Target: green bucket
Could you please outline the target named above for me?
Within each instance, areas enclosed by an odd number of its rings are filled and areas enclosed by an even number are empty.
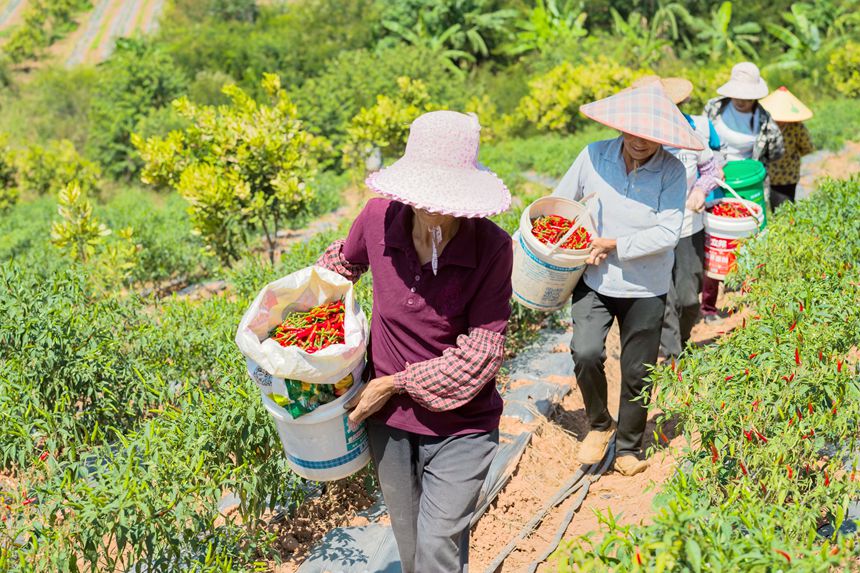
[[[760,161],[750,159],[735,161],[728,161],[724,167],[725,182],[742,198],[758,204],[762,208],[763,218],[761,229],[767,225],[766,213],[766,200],[764,190],[764,181],[766,177],[766,169]]]

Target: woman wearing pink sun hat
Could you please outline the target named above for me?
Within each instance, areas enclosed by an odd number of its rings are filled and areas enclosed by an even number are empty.
[[[618,138],[591,143],[577,158],[552,194],[576,200],[595,192],[597,199],[588,203],[599,237],[594,239],[588,267],[572,296],[573,333],[571,347],[576,379],[582,395],[590,427],[577,455],[582,464],[598,463],[606,455],[612,435],[616,434],[615,471],[628,476],[642,472],[648,465],[640,460],[647,410],[640,398],[646,388],[647,366],[657,361],[667,294],[670,287],[675,248],[681,232],[687,189],[685,166],[662,146],[699,150],[705,147],[658,81],[580,107],[585,116],[622,132]],[[604,370],[606,337],[614,320],[619,322],[621,341],[621,397],[616,424],[608,409],[606,376]]]
[[[373,378],[349,405],[353,423],[367,419],[370,448],[392,524],[404,573],[465,571],[468,561],[469,525],[485,477],[496,450],[502,403],[494,380],[503,360],[506,328],[510,313],[512,254],[511,237],[486,217],[508,210],[512,197],[501,179],[477,164],[480,129],[476,116],[447,111],[425,113],[412,123],[404,156],[390,166],[368,177],[367,185],[385,198],[371,199],[354,222],[346,240],[335,241],[317,263],[354,281],[370,268],[373,273],[373,305],[370,352]]]

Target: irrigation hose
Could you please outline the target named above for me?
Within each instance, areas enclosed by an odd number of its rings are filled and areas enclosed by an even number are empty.
[[[615,449],[615,442],[614,439],[611,443],[606,456],[600,469],[594,474],[590,474],[583,487],[559,525],[556,534],[550,544],[538,558],[532,562],[526,573],[535,573],[540,564],[546,561],[550,556],[558,547],[575,514],[580,508],[584,502],[590,488],[590,485],[594,483],[605,473],[614,457]]]
[[[583,488],[586,494],[591,483],[600,477],[606,470],[614,458],[615,450],[615,441],[613,437],[605,456],[599,465],[593,464],[579,469],[541,508],[532,518],[529,522],[522,527],[517,536],[508,543],[484,571],[484,573],[495,573],[505,560],[516,548],[519,542],[527,538],[541,523],[549,511],[566,500],[570,495]],[[580,497],[584,500],[585,496],[583,493]]]

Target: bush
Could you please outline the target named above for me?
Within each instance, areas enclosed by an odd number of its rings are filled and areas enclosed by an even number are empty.
[[[145,163],[142,181],[161,187],[173,187],[189,201],[192,222],[210,250],[226,265],[234,263],[248,246],[251,233],[264,233],[270,261],[274,262],[278,230],[291,219],[305,212],[312,198],[319,159],[325,147],[325,142],[307,132],[296,116],[296,108],[289,100],[277,77],[268,73],[262,82],[268,101],[264,103],[257,102],[236,86],[225,86],[225,94],[231,98],[231,106],[197,106],[184,97],[175,103],[176,111],[190,124],[185,130],[172,132],[165,138],[156,137],[145,140],[135,134],[133,140]]]
[[[187,84],[187,80],[168,55],[154,45],[138,40],[119,39],[115,53],[102,66],[96,91],[92,99],[91,114],[91,129],[88,144],[89,154],[105,167],[106,172],[113,177],[129,177],[138,171],[140,164],[130,140],[131,134],[141,120],[155,110],[166,106],[183,92]]]
[[[72,142],[65,140],[53,140],[45,147],[35,144],[20,153],[17,158],[19,187],[22,192],[31,196],[38,196],[57,193],[71,182],[75,181],[86,194],[97,189],[101,172],[98,166],[79,155]]]
[[[398,92],[391,96],[384,94],[378,95],[375,104],[368,108],[364,108],[353,118],[348,126],[343,161],[345,167],[364,168],[364,163],[377,148],[380,152],[383,160],[399,157],[405,149],[410,123],[423,113],[433,109],[426,86],[422,81],[403,77],[397,79]]]
[[[827,68],[830,75],[832,84],[842,94],[849,97],[860,97],[860,42],[848,41],[832,52]]]
[[[564,133],[572,133],[577,126],[587,121],[579,116],[578,107],[585,103],[606,97],[630,85],[637,77],[646,73],[621,66],[606,58],[601,57],[577,66],[566,62],[529,82],[530,89],[529,94],[521,100],[516,113],[520,125],[540,131],[554,131]]]
[[[19,191],[17,184],[17,171],[11,151],[7,146],[5,137],[0,137],[0,214],[4,213],[12,207],[18,201]]]

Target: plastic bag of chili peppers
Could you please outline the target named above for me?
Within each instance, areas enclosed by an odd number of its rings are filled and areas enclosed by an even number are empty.
[[[285,385],[275,391],[271,380],[294,381],[310,385],[319,384],[334,386],[351,374],[364,359],[369,334],[368,321],[355,298],[353,284],[347,279],[331,271],[318,267],[308,267],[266,285],[257,296],[240,321],[235,341],[249,362],[249,371],[263,393],[290,396]],[[260,374],[255,376],[251,369],[251,365]]]

